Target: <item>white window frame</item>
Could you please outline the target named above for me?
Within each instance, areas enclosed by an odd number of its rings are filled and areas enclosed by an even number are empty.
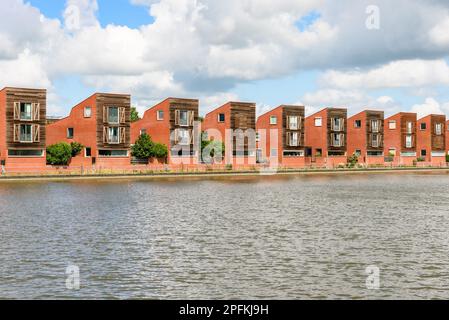
[[[32,143],[34,142],[33,135],[33,125],[31,124],[20,124],[19,131],[19,139],[20,143]],[[30,129],[30,135],[31,140],[23,140],[22,137],[22,127],[29,127]]]
[[[322,117],[317,117],[314,119],[314,123],[315,127],[322,127]]]
[[[371,144],[372,147],[374,148],[378,148],[379,146],[379,135],[377,133],[373,133],[371,139],[372,139]]]
[[[379,122],[378,120],[371,120],[371,132],[376,133],[378,133],[380,129]]]
[[[74,128],[72,127],[68,127],[67,130],[67,137],[66,135],[67,139],[73,139],[74,137]],[[69,137],[69,130],[72,129],[72,133],[73,133],[71,137]]]
[[[190,145],[190,131],[189,129],[181,128],[177,130],[178,138],[177,136],[178,145],[182,145],[187,146],[185,145]],[[185,137],[183,134],[182,134],[180,133],[186,133]],[[186,142],[183,141],[183,139],[186,139]]]
[[[108,130],[108,143],[111,144],[119,144],[120,142],[120,131],[119,127],[109,127]],[[115,129],[117,132],[117,141],[113,141],[112,138],[113,136],[115,136],[110,134],[114,132]]]
[[[163,121],[164,119],[164,111],[162,110],[157,110],[156,115],[157,122],[158,121]]]
[[[342,145],[342,139],[341,139],[342,137],[340,133],[333,133],[332,136],[332,146],[335,147],[341,147]],[[335,138],[338,137],[337,139]]]
[[[299,121],[299,116],[289,116],[288,119],[289,123],[288,126],[289,124],[289,129],[294,130],[299,130],[299,125],[300,119]],[[292,119],[295,119],[294,123],[293,121],[294,126],[292,126]]]
[[[92,116],[92,107],[88,106],[87,106],[85,107],[84,108],[84,118],[91,118]]]
[[[439,136],[443,134],[443,125],[442,123],[438,123],[436,124],[435,125],[435,134]]]
[[[270,116],[270,125],[277,125],[277,116]]]
[[[397,129],[397,125],[396,120],[390,120],[389,123],[389,128],[390,130],[394,130]]]
[[[289,132],[290,137],[289,138],[289,146],[294,147],[300,146],[299,145],[299,138],[300,140],[299,133],[297,132]],[[296,137],[296,139],[293,138]],[[295,142],[297,143],[294,143]]]
[[[406,122],[407,135],[408,134],[412,134],[413,130],[413,123],[410,121]]]
[[[108,123],[111,124],[119,124],[120,122],[120,114],[119,107],[114,106],[108,107],[107,113],[108,111],[108,113],[107,117],[108,115]],[[111,118],[110,113],[112,109],[116,109],[117,111],[117,121],[111,121]]]
[[[413,148],[413,136],[409,134],[407,135],[406,136],[406,140],[405,142],[406,148]]]
[[[217,117],[217,121],[220,123],[224,123],[226,119],[226,115],[223,113],[218,113]],[[220,119],[220,115],[223,115],[224,116],[224,120],[222,122]]]
[[[186,127],[190,126],[189,125],[189,111],[187,110],[178,110],[178,122],[179,126]],[[181,119],[182,119],[181,114],[185,114],[185,123],[180,123],[182,122]]]
[[[33,103],[24,102],[20,102],[19,107],[19,117],[21,121],[32,121],[33,119]],[[29,118],[26,118],[22,117],[22,105],[25,106],[29,106]]]

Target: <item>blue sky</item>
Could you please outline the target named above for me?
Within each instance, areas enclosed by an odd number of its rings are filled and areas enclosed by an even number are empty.
[[[409,4],[407,11],[397,11],[389,0],[377,0],[378,20],[374,20],[368,8],[372,2],[367,0],[348,0],[342,3],[286,0],[275,3],[231,0],[224,2],[209,0],[6,0],[5,9],[0,14],[0,65],[5,71],[23,69],[16,77],[0,78],[0,85],[45,86],[49,92],[49,114],[65,116],[73,105],[97,91],[130,93],[140,112],[168,96],[200,98],[201,112],[205,113],[231,99],[257,102],[260,114],[281,104],[303,103],[312,112],[327,106],[347,106],[351,115],[365,108],[386,110],[387,114],[411,110],[421,113],[449,113],[449,35],[449,5],[444,1],[424,2],[417,0],[397,0]],[[65,10],[69,5],[80,9],[78,27],[70,30]],[[24,4],[37,8],[48,20],[43,21]],[[378,28],[369,28],[368,21],[379,21]],[[416,28],[408,28],[412,19]]]

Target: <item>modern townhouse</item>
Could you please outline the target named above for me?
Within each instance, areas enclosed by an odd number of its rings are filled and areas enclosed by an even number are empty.
[[[224,105],[210,112],[205,116],[202,127],[209,139],[223,141],[225,144],[225,162],[228,164],[241,165],[256,164],[256,107],[255,103],[234,102],[229,102]]]
[[[71,165],[76,166],[97,166],[107,168],[113,168],[122,166],[126,166],[130,164],[130,105],[131,99],[130,95],[101,93],[96,93],[72,108],[69,116],[60,120],[47,125],[47,146],[61,142],[76,142],[80,143],[85,147],[82,153],[72,159]]]
[[[0,91],[0,159],[1,165],[6,171],[10,170],[33,171],[45,169],[46,165],[45,147],[46,145],[46,129],[45,125],[46,117],[46,90],[42,89],[31,89],[6,87]]]
[[[169,164],[197,164],[199,157],[197,149],[195,145],[197,139],[194,127],[195,123],[199,118],[199,101],[195,99],[168,98],[156,105],[146,111],[141,119],[131,124],[131,142],[134,143],[140,135],[145,133],[149,134],[154,142],[165,144],[169,150],[168,161]]]
[[[384,151],[383,147],[384,141],[384,111],[366,110],[353,116],[348,119],[348,126],[347,130],[348,134],[347,141],[347,147],[348,155],[356,154],[359,158],[359,163],[363,163],[367,165],[380,165],[384,164]]]
[[[417,113],[412,113],[400,112],[384,120],[384,152],[387,159],[396,165],[413,165],[417,158],[416,144],[417,126]]]
[[[268,163],[271,165],[278,165],[292,167],[304,167],[305,163],[305,139],[304,128],[305,112],[304,106],[282,105],[258,117],[256,126],[257,130],[257,142],[258,146],[257,153],[257,159],[259,163]]]
[[[418,160],[427,162],[429,164],[438,166],[446,164],[446,115],[438,115],[432,114],[418,120],[417,129],[417,146]]]
[[[305,143],[307,152],[311,155],[312,164],[320,165],[324,165],[328,167],[333,167],[347,163],[347,109],[343,108],[326,108],[310,116],[306,117],[305,124]]]

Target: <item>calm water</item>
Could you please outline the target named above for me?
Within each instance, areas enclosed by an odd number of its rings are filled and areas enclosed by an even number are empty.
[[[141,181],[122,180],[102,182],[84,181],[66,182],[0,183],[0,298],[151,298],[197,298],[201,299],[218,298],[329,299],[352,298],[362,299],[423,298],[449,298],[449,174],[361,174],[360,175],[235,178],[201,180]],[[81,286],[79,292],[66,289],[66,268],[69,264],[79,266]],[[380,290],[367,290],[365,268],[371,264],[380,268]]]

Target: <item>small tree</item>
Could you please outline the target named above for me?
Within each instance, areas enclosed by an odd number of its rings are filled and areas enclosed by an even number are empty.
[[[154,144],[151,138],[148,134],[144,133],[145,134],[140,135],[131,149],[132,153],[132,157],[133,156],[137,158],[147,159],[151,157],[152,157],[153,150]]]
[[[152,148],[152,156],[156,158],[162,159],[163,158],[165,159],[168,155],[168,149],[166,145],[158,143],[155,143]]]
[[[80,154],[84,147],[83,145],[77,142],[73,142],[70,144],[72,151],[71,156],[74,157],[75,157]]]
[[[359,156],[355,153],[353,154],[349,157],[348,158],[348,165],[350,168],[354,168],[358,162],[358,160]]]
[[[72,155],[72,150],[71,145],[65,142],[61,142],[47,147],[47,163],[51,165],[66,165],[70,162]]]
[[[133,122],[140,120],[140,117],[138,112],[136,108],[137,107],[131,107],[130,114],[130,118],[132,123]]]

